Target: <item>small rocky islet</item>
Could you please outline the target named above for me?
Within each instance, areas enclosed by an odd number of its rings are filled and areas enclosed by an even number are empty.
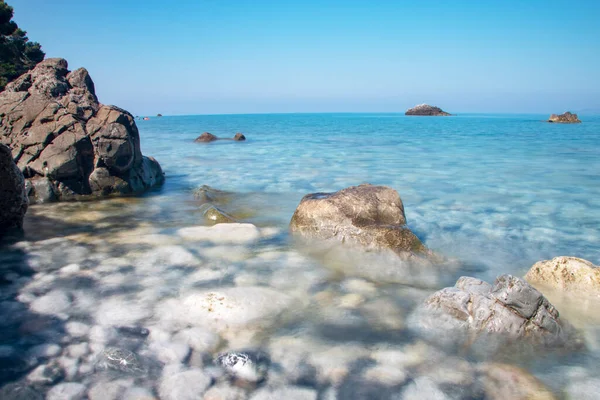
[[[393,188],[364,184],[334,192],[305,195],[291,219],[289,229],[301,241],[351,254],[396,259],[399,272],[394,277],[377,274],[377,264],[364,263],[355,271],[348,270],[333,287],[326,285],[328,272],[316,266],[313,257],[292,245],[256,253],[257,247],[270,242],[283,232],[239,221],[217,207],[232,201],[230,193],[202,187],[195,194],[207,223],[180,228],[168,236],[147,223],[106,236],[74,234],[37,240],[16,240],[0,255],[3,267],[2,308],[0,359],[0,398],[95,399],[240,399],[491,398],[557,398],[551,389],[518,364],[501,361],[506,353],[523,346],[545,354],[555,352],[586,353],[585,339],[532,284],[599,297],[598,267],[584,260],[566,256],[534,264],[524,279],[502,274],[491,284],[472,277],[459,277],[454,286],[432,291],[448,278],[433,274],[436,269],[453,274],[452,263],[428,249],[408,227],[402,200]],[[1,226],[19,230],[22,226],[28,200],[48,201],[42,190],[59,200],[114,192],[127,193],[149,188],[163,179],[160,167],[139,154],[139,136],[128,112],[94,102],[93,83],[85,71],[68,72],[65,61],[52,59],[1,95],[32,103],[57,110],[44,117],[34,113],[29,124],[13,115],[2,114],[5,139],[19,150],[0,144],[0,166],[3,177]],[[378,293],[386,282],[419,288],[408,310]],[[570,396],[597,385],[598,378],[580,373],[559,389]],[[375,346],[333,338],[358,329],[380,339]],[[45,136],[34,130],[32,144],[26,141],[32,127],[71,118],[75,119]],[[63,159],[45,148],[67,142],[61,150],[75,159]],[[46,156],[49,161],[40,171],[35,161]],[[412,341],[397,341],[397,337],[417,335]],[[106,123],[96,131],[94,117]],[[466,359],[457,350],[474,353]],[[94,162],[80,159],[86,153]]]
[[[442,110],[441,108],[435,106],[431,106],[427,104],[421,104],[409,109],[405,113],[405,115],[410,116],[451,116],[451,114]]]

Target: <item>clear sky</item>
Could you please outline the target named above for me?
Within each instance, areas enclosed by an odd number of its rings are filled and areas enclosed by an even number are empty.
[[[269,0],[7,0],[15,9],[15,21],[28,32],[29,39],[40,42],[49,57],[66,57],[71,69],[86,66],[95,82],[98,95],[102,103],[119,105],[137,115],[278,112],[402,112],[408,107],[425,102],[452,112],[553,112],[590,110],[600,112],[600,0],[449,0],[405,1]]]

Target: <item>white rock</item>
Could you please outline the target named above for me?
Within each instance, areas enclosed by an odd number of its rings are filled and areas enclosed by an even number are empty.
[[[45,295],[34,300],[30,305],[31,311],[41,314],[56,315],[60,315],[68,311],[71,304],[69,298],[65,292],[57,290],[53,290]]]
[[[58,357],[57,361],[63,369],[65,373],[66,378],[70,380],[74,378],[78,374],[79,361],[76,359],[65,357]]]
[[[283,400],[281,399],[290,400],[317,400],[317,392],[311,389],[288,386],[290,387],[274,388],[276,389],[268,388],[263,388],[256,391],[253,394],[250,398],[250,400]]]
[[[177,333],[173,338],[175,340],[186,344],[196,351],[212,353],[217,349],[220,343],[220,338],[216,333],[202,328],[197,327],[195,328],[191,328],[185,329]]]
[[[64,383],[54,386],[47,394],[46,400],[78,400],[83,399],[86,390],[86,386],[82,384],[78,383]]]
[[[50,385],[62,379],[64,376],[63,372],[58,363],[53,363],[49,364],[44,364],[40,365],[27,375],[27,380],[35,384]]]
[[[66,351],[67,355],[73,358],[80,358],[84,356],[89,353],[89,346],[87,342],[82,342],[84,343],[75,344],[71,345],[66,348]]]
[[[190,352],[190,348],[187,344],[179,342],[152,342],[149,347],[149,349],[156,357],[160,361],[165,364],[181,363],[186,359]]]
[[[258,228],[252,224],[242,223],[229,223],[227,224],[218,224],[210,227],[204,226],[198,226],[179,229],[176,233],[185,240],[196,241],[208,241],[219,244],[226,244],[230,243],[237,244],[250,244],[256,241],[260,238],[260,232]]]
[[[150,390],[142,387],[133,387],[128,389],[123,395],[122,400],[156,400],[156,399]]]
[[[41,358],[54,357],[60,354],[62,350],[61,346],[51,343],[46,343],[48,344],[43,344],[35,346],[30,349],[30,355],[36,358]]]
[[[133,385],[133,379],[121,379],[108,382],[99,382],[92,386],[88,393],[89,400],[119,400],[122,398],[122,394],[130,387]]]
[[[187,371],[166,375],[164,374],[159,386],[159,393],[161,400],[195,400],[200,399],[202,395],[211,384],[211,378],[201,370],[193,369]]]
[[[292,304],[293,298],[287,295],[265,287],[236,287],[218,290],[187,294],[178,301],[174,302],[166,302],[159,306],[158,315],[165,319],[173,319],[184,325],[202,325],[221,333],[226,332],[237,331],[241,328],[266,326]]]
[[[111,327],[106,327],[99,325],[95,325],[90,329],[89,334],[89,338],[92,342],[96,343],[105,344],[110,341],[116,338],[117,334],[116,330]]]
[[[161,246],[143,254],[137,263],[138,267],[146,268],[153,267],[158,267],[162,268],[176,266],[198,266],[202,263],[189,251],[182,246],[171,245],[167,246]]]
[[[96,314],[96,321],[101,325],[110,325],[114,326],[131,325],[135,325],[141,320],[150,316],[150,311],[147,304],[143,304],[121,297],[112,297],[103,301],[98,307]]]
[[[582,380],[569,383],[567,387],[565,388],[566,398],[570,400],[572,399],[581,400],[597,400],[600,393],[600,378],[594,378],[590,379]]]
[[[388,386],[392,386],[399,385],[405,382],[407,378],[407,371],[405,371],[396,367],[388,365],[377,365],[367,369],[363,374],[364,378],[368,381],[379,383]]]
[[[451,399],[429,378],[425,377],[417,377],[413,382],[406,386],[402,392],[402,400],[447,400]]]
[[[71,275],[76,274],[81,270],[80,266],[77,264],[70,264],[63,267],[58,271],[61,276],[67,276]]]
[[[89,333],[90,329],[90,326],[86,324],[76,321],[72,321],[65,324],[65,328],[68,334],[73,337],[81,337],[85,336]]]
[[[247,398],[246,393],[242,388],[234,387],[224,383],[213,386],[204,394],[203,400],[244,400]]]

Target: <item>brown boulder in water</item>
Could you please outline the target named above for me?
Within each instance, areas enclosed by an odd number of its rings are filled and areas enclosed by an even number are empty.
[[[218,137],[208,132],[205,132],[195,139],[195,142],[204,142],[202,143],[211,142],[219,139]]]
[[[334,240],[349,244],[356,244],[368,249],[389,249],[405,255],[426,253],[428,250],[406,225],[406,220],[402,201],[398,193],[392,188],[367,184],[353,186],[334,193],[315,193],[304,196],[297,208],[290,222],[290,231],[309,239],[328,240]]]

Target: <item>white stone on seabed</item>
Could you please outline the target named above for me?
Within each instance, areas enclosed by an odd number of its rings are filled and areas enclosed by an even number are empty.
[[[128,325],[135,325],[141,320],[149,317],[151,313],[149,309],[149,305],[136,302],[124,297],[112,297],[102,301],[96,312],[96,321],[101,325],[119,326]]]
[[[65,328],[68,334],[73,337],[81,337],[85,336],[89,333],[90,327],[90,326],[84,323],[76,321],[70,321],[65,324]]]
[[[566,398],[570,399],[585,400],[597,400],[600,395],[600,378],[592,378],[590,379],[586,379],[575,381],[570,382],[565,389]]]
[[[104,344],[116,338],[117,334],[116,330],[112,327],[108,327],[99,325],[95,325],[90,329],[89,334],[89,338],[91,342],[97,343]]]
[[[38,298],[29,305],[32,311],[40,314],[57,315],[59,316],[70,309],[71,303],[67,295],[64,291],[54,290]]]
[[[162,245],[142,254],[132,253],[135,257],[135,263],[138,268],[147,268],[158,267],[163,268],[175,266],[190,266],[197,267],[202,263],[197,257],[184,247],[176,245]]]
[[[190,348],[187,344],[179,342],[152,342],[149,347],[149,351],[156,356],[157,359],[163,363],[166,364],[182,363],[186,359],[190,352]]]
[[[86,387],[85,385],[78,383],[68,382],[70,383],[64,383],[54,386],[47,394],[46,400],[80,400],[84,398]]]
[[[220,332],[236,330],[240,328],[258,325],[262,326],[268,323],[291,305],[293,301],[292,297],[269,288],[261,287],[234,287],[217,290],[193,293],[183,295],[182,299],[175,302],[165,302],[158,307],[158,313],[162,318],[173,319],[192,325],[202,325]]]
[[[176,233],[185,240],[196,241],[209,241],[214,243],[223,244],[231,243],[240,244],[250,244],[256,242],[260,237],[260,231],[256,226],[246,223],[230,223],[226,224],[218,224],[210,227],[204,226],[198,226],[179,229]]]
[[[81,267],[77,264],[69,264],[59,269],[58,273],[62,276],[67,276],[77,274],[81,269]]]
[[[64,371],[67,379],[73,379],[77,375],[79,366],[79,360],[75,359],[64,356],[57,358],[58,363],[60,364]]]
[[[93,385],[90,389],[88,393],[89,400],[119,400],[122,398],[122,394],[130,387],[133,385],[133,379],[119,379],[114,381],[104,382],[99,382]]]
[[[163,374],[158,390],[161,400],[198,400],[211,384],[211,378],[201,370],[197,369],[191,369],[189,370],[167,375]]]
[[[232,386],[226,383],[221,383],[211,387],[204,395],[203,400],[244,400],[247,398],[246,393],[244,390],[238,387]]]
[[[60,354],[62,350],[61,346],[57,344],[51,343],[47,343],[32,347],[29,351],[29,353],[32,357],[39,358],[45,358],[54,357]]]
[[[124,400],[157,400],[156,398],[149,389],[141,387],[132,387],[128,389],[123,395],[121,399]]]
[[[429,377],[417,377],[413,382],[406,386],[402,392],[402,400],[450,400],[450,397],[445,394]]]
[[[71,357],[76,358],[80,358],[84,356],[89,353],[89,344],[86,342],[82,342],[82,343],[70,345],[66,348],[66,353]]]
[[[250,398],[250,400],[299,400],[317,400],[317,392],[314,390],[306,388],[291,386],[286,387],[276,388],[263,388],[254,392]]]
[[[195,327],[191,328],[185,329],[176,334],[173,338],[173,340],[185,343],[190,346],[194,350],[200,352],[212,353],[217,349],[221,341],[219,336],[215,333],[209,330],[199,327]]]

